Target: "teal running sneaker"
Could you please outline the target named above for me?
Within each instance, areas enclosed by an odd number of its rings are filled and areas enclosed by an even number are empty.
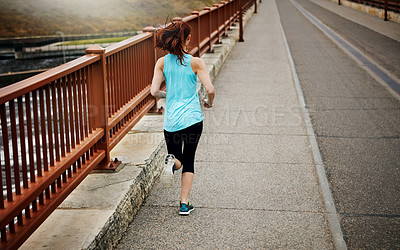
[[[182,203],[180,203],[180,206],[179,215],[188,215],[194,210],[194,206],[191,205],[189,201],[188,204]]]

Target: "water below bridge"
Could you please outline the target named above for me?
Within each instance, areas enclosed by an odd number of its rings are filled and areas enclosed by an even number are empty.
[[[64,61],[63,57],[56,57],[52,58],[41,58],[25,60],[17,60],[13,58],[5,59],[0,60],[0,74],[27,71],[52,68],[60,65],[64,63]],[[72,57],[66,57],[66,62],[70,61],[77,58],[78,57],[74,57],[70,56]]]

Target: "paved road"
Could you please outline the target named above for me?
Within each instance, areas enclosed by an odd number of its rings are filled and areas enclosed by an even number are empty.
[[[309,0],[299,0],[298,3],[329,27],[343,37],[352,44],[354,45],[366,55],[368,56],[378,64],[389,71],[398,78],[400,79],[400,49],[399,42],[393,39],[374,31],[371,29],[342,17],[328,10],[323,8]],[[377,18],[378,22],[383,20]],[[326,0],[318,0],[322,2]],[[400,29],[400,25],[396,28]],[[384,21],[382,24],[386,24]]]
[[[400,102],[396,99],[353,60],[349,57],[308,20],[287,0],[278,0],[277,3],[281,18],[282,25],[286,34],[299,78],[311,116],[318,143],[322,154],[330,185],[348,246],[352,249],[365,248],[374,249],[400,248]],[[396,76],[400,77],[400,43],[376,32],[345,19],[307,0],[296,0],[300,5],[351,42],[378,63]]]

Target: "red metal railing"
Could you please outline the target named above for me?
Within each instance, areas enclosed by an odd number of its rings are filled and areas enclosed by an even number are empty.
[[[379,8],[384,9],[385,13],[384,14],[384,19],[387,20],[388,20],[387,10],[388,11],[392,11],[396,13],[400,13],[400,0],[349,0],[349,1],[362,4],[371,6]],[[341,0],[338,0],[339,5],[341,4],[340,1]]]
[[[19,247],[96,166],[108,167],[110,163],[110,152],[148,110],[157,108],[156,101],[150,94],[150,87],[155,61],[165,53],[154,48],[153,32],[145,32],[141,34],[104,49],[97,46],[87,49],[87,55],[38,75],[4,88],[0,90],[0,129],[2,148],[0,155],[0,211],[1,249],[13,249]],[[248,9],[256,0],[228,0],[182,18],[192,27],[191,54],[199,56],[211,50],[211,45],[219,41],[226,31],[241,15],[241,9]],[[146,28],[144,31],[154,31],[154,28]]]

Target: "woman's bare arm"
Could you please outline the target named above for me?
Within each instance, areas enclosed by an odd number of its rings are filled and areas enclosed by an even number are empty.
[[[157,98],[165,98],[166,96],[166,92],[162,91],[160,91],[160,87],[164,79],[163,71],[164,63],[164,57],[157,59],[157,61],[154,69],[154,73],[152,81],[151,90],[151,95],[152,95]]]
[[[201,58],[193,57],[192,60],[192,68],[193,70],[198,76],[206,91],[208,98],[208,102],[207,104],[210,108],[213,104],[213,103],[215,95],[215,89],[208,74],[205,63],[204,62]]]

